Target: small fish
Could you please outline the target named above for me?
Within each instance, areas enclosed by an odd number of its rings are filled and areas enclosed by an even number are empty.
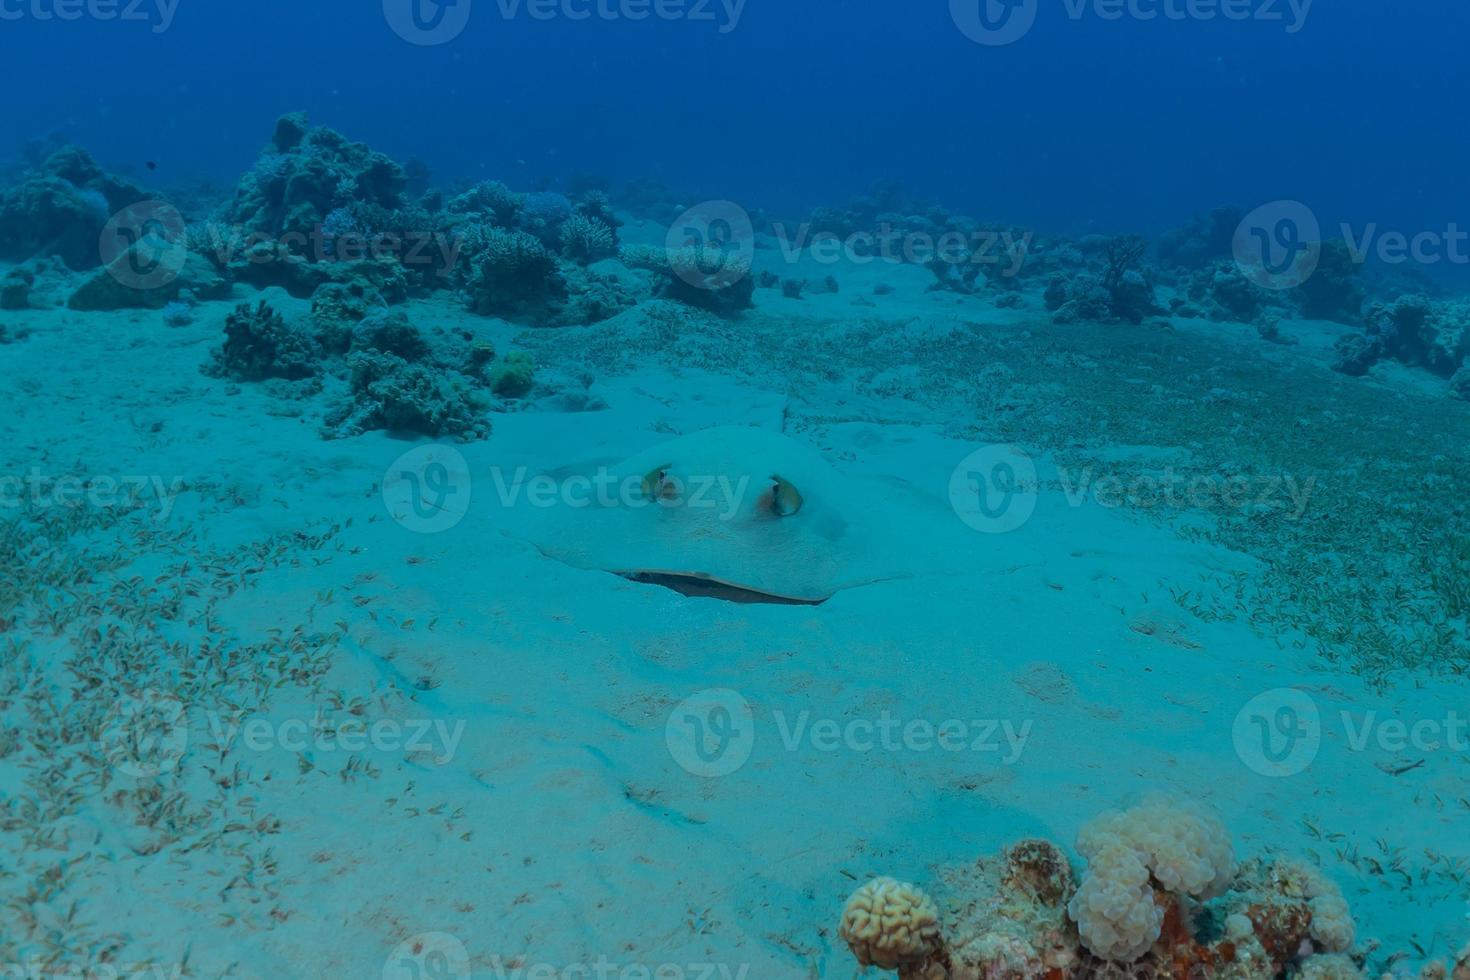
[[[158,168],[158,164],[152,160],[148,160],[145,164],[146,168],[150,171],[156,171]]]

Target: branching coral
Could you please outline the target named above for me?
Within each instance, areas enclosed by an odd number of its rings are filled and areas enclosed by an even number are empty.
[[[553,254],[536,238],[525,232],[490,228],[484,230],[469,258],[476,273],[471,285],[471,309],[476,313],[544,324],[555,322],[559,307],[567,297],[567,286]]]
[[[525,196],[512,191],[503,183],[496,181],[485,181],[449,201],[446,208],[450,213],[479,215],[482,219],[500,227],[507,228],[514,226],[525,203]]]
[[[569,258],[584,265],[616,253],[616,242],[613,229],[601,220],[576,214],[566,220],[561,227],[561,239],[563,252]]]

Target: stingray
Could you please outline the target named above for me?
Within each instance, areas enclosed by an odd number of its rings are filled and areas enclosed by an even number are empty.
[[[844,590],[932,571],[936,549],[964,533],[949,510],[903,486],[844,477],[809,448],[785,436],[756,428],[728,427],[701,431],[666,442],[620,463],[546,477],[539,493],[531,485],[512,532],[528,539],[545,555],[578,568],[602,571],[695,596],[708,596],[739,602],[820,604]]]

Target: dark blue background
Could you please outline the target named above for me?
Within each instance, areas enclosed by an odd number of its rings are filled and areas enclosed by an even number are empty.
[[[958,210],[1058,231],[1153,231],[1217,203],[1299,197],[1324,218],[1416,230],[1468,224],[1465,48],[1470,44],[1470,7],[1461,0],[1317,0],[1301,33],[1289,35],[1282,24],[1069,20],[1061,0],[1046,0],[1032,35],[1005,49],[978,47],[956,29],[942,0],[749,0],[737,30],[723,35],[710,23],[502,20],[494,0],[477,0],[469,30],[449,46],[416,49],[388,29],[378,0],[181,0],[173,27],[159,36],[138,23],[0,21],[0,58],[8,90],[0,152],[34,135],[60,129],[112,165],[159,161],[161,181],[202,172],[226,181],[251,164],[278,114],[296,109],[399,157],[420,156],[442,177],[501,177],[516,187],[581,170],[623,178],[652,175],[695,193],[780,209],[834,202],[890,175]]]

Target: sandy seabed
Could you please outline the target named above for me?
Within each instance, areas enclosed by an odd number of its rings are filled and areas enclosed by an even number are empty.
[[[930,290],[921,268],[832,268],[841,290],[796,300],[765,289],[744,321],[698,321],[675,337],[638,309],[600,326],[535,331],[468,315],[443,296],[406,305],[413,321],[465,328],[587,385],[577,411],[551,393],[494,416],[488,440],[449,446],[376,434],[324,442],[306,409],[200,373],[236,300],[202,306],[194,325],[169,328],[158,313],[21,312],[4,319],[30,336],[0,349],[7,408],[0,463],[11,477],[4,554],[15,572],[0,628],[0,952],[44,976],[81,963],[196,977],[715,976],[848,978],[856,968],[834,925],[853,884],[877,873],[914,880],[1031,835],[1070,845],[1086,819],[1142,790],[1167,789],[1218,809],[1241,857],[1276,852],[1313,856],[1346,893],[1364,940],[1441,957],[1470,937],[1470,899],[1463,680],[1415,669],[1372,678],[1251,613],[1265,556],[1226,548],[1207,533],[1224,475],[1189,444],[1139,442],[1114,414],[1158,412],[1161,432],[1194,419],[1215,437],[1261,397],[1235,369],[1317,399],[1321,424],[1353,425],[1343,386],[1371,389],[1376,413],[1439,414],[1445,399],[1406,374],[1353,382],[1328,371],[1332,325],[1287,321],[1288,348],[1234,324],[1055,328],[1031,295],[1018,310]],[[634,455],[678,435],[729,425],[763,427],[815,449],[841,475],[952,522],[934,569],[844,589],[819,606],[702,599],[555,560],[538,547],[503,474],[553,474]],[[951,481],[964,459],[1010,446],[1040,474],[1033,512],[1001,534],[974,529],[952,508]],[[1335,506],[1338,474],[1303,466],[1245,472],[1242,506],[1311,514]],[[1276,759],[1253,733],[1300,697],[1321,714],[1321,744]],[[1138,474],[1170,471],[1180,493],[1167,506],[1137,506]],[[394,478],[414,452],[443,466],[424,471],[429,508]],[[861,509],[853,519],[898,528],[913,517],[895,503]],[[1198,398],[1174,401],[1157,365],[1177,365]],[[993,359],[954,363],[981,338]],[[1015,418],[1056,418],[1018,436]]]

